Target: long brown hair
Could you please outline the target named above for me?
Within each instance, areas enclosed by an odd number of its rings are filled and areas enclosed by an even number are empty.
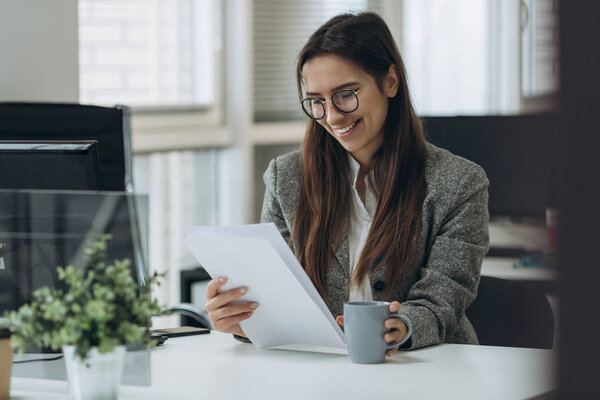
[[[374,156],[372,162],[375,182],[380,189],[378,204],[367,240],[349,285],[359,287],[373,266],[383,263],[387,265],[385,297],[391,300],[409,258],[411,248],[418,240],[424,195],[425,143],[422,125],[411,104],[404,65],[391,33],[382,18],[376,14],[367,12],[358,14],[345,14],[334,17],[324,24],[311,36],[299,55],[297,66],[297,81],[299,97],[303,97],[303,66],[310,58],[331,54],[345,58],[374,77],[380,90],[391,65],[395,66],[400,87],[395,97],[389,99],[388,113],[384,125],[384,143]],[[346,151],[317,121],[309,120],[301,151],[303,173],[298,201],[298,206],[292,229],[292,238],[298,259],[320,294],[327,302],[327,268],[348,227],[350,185],[347,178],[349,165]]]

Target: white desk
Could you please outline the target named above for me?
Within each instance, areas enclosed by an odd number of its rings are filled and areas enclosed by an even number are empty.
[[[518,259],[495,257],[485,257],[482,264],[481,274],[494,277],[506,279],[526,281],[536,281],[547,282],[556,281],[559,279],[557,270],[548,269],[537,267],[528,267],[514,268],[513,265]]]
[[[399,353],[382,365],[353,365],[347,355],[318,353],[284,350],[257,350],[251,345],[236,342],[230,335],[213,332],[212,334],[169,339],[164,346],[152,351],[152,387],[121,386],[121,399],[300,399],[304,400],[335,399],[437,399],[522,399],[549,392],[557,387],[554,377],[555,364],[554,353],[549,350],[525,349],[464,345],[441,345],[415,351]],[[21,400],[59,400],[68,399],[66,382],[26,378],[12,378],[12,397]]]

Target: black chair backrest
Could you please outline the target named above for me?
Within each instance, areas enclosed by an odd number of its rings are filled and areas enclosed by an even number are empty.
[[[535,286],[527,283],[485,276],[481,276],[477,297],[466,311],[467,316],[473,325],[477,334],[481,345],[538,348],[552,348],[554,335],[554,316],[549,302],[545,294]]]
[[[101,189],[115,191],[132,190],[131,166],[132,158],[129,117],[129,110],[126,106],[104,107],[75,104],[43,103],[0,103],[0,140],[97,140],[103,185]]]
[[[528,217],[544,220],[546,207],[549,203],[556,200],[556,176],[558,155],[556,141],[558,122],[556,113],[536,114],[468,116],[430,116],[423,119],[426,136],[431,143],[476,163],[484,169],[489,180],[489,202],[488,206],[490,215],[502,217]]]

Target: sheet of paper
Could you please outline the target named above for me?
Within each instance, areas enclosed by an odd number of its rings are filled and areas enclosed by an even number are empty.
[[[250,319],[241,322],[241,327],[256,346],[261,348],[292,344],[303,344],[330,347],[345,348],[344,335],[331,313],[273,223],[232,227],[190,227],[185,229],[184,244],[212,277],[224,276],[229,277],[223,291],[242,286],[248,286],[249,291],[240,301],[256,301],[261,305]]]

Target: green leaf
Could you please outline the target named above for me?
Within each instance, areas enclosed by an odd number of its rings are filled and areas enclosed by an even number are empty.
[[[162,315],[163,311],[156,300],[151,299],[151,288],[159,283],[165,275],[155,273],[149,278],[145,286],[139,288],[131,273],[131,260],[116,260],[113,265],[106,265],[106,253],[111,235],[102,235],[98,241],[90,245],[85,251],[86,257],[83,269],[77,269],[73,266],[57,267],[57,276],[69,289],[65,292],[44,286],[33,293],[34,302],[23,305],[16,311],[3,313],[12,333],[11,342],[21,353],[34,345],[59,349],[65,345],[75,345],[77,356],[83,360],[87,357],[91,348],[97,345],[99,353],[111,352],[116,346],[139,342],[147,346],[151,345],[148,332],[152,316]]]

